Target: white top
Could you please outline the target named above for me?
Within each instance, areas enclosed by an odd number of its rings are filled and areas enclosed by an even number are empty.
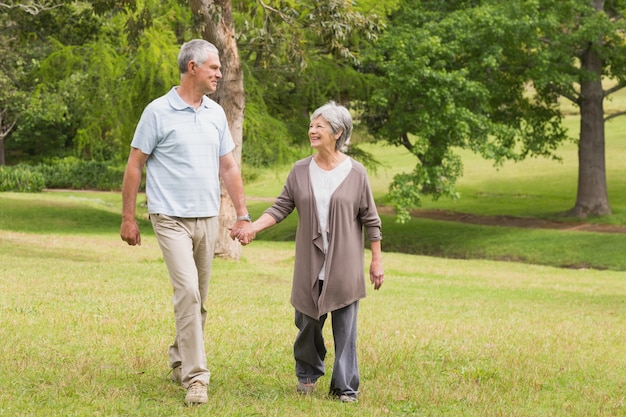
[[[146,190],[149,212],[187,218],[218,216],[220,205],[219,158],[233,150],[235,146],[229,130],[224,110],[217,103],[205,96],[201,105],[197,110],[183,101],[174,86],[167,94],[151,102],[145,109],[137,126],[131,146],[139,149],[145,154],[150,155],[146,164]]]
[[[352,163],[350,158],[348,158],[335,168],[329,171],[324,170],[316,164],[314,158],[312,158],[309,168],[314,195],[317,208],[317,214],[322,232],[325,254],[328,249],[328,243],[327,226],[329,214],[329,208],[331,196],[337,188],[345,179],[348,175],[352,167]],[[319,276],[320,281],[324,279],[324,264],[321,269]]]

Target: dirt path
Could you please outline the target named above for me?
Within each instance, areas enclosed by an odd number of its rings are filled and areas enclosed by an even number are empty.
[[[567,231],[576,231],[606,233],[626,233],[626,226],[601,224],[593,224],[582,222],[562,222],[533,218],[529,218],[510,216],[487,216],[439,210],[416,209],[411,212],[411,217],[422,218],[426,218],[434,220],[459,222],[471,224],[494,226],[553,229]],[[378,206],[379,213],[387,215],[394,215],[395,211],[392,207],[384,206]],[[274,198],[250,197],[247,198],[252,201],[266,201],[271,204],[274,200]]]
[[[472,224],[494,226],[516,227],[523,228],[535,228],[554,229],[568,231],[580,231],[604,233],[626,233],[626,226],[617,225],[595,224],[580,222],[576,223],[566,222],[560,222],[534,218],[528,218],[509,216],[487,216],[438,210],[415,209],[411,213],[412,217],[426,218],[435,220],[460,222]],[[379,207],[378,209],[381,214],[394,215],[394,210],[390,207]]]

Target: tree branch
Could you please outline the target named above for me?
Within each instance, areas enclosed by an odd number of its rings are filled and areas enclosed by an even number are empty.
[[[549,88],[556,93],[569,100],[575,104],[579,104],[578,98],[575,94],[571,94],[571,93],[565,90],[559,88],[555,85],[553,84],[549,84]]]
[[[414,148],[413,145],[410,141],[407,133],[403,133],[401,137],[401,142],[404,147],[412,153]]]
[[[605,97],[625,87],[626,87],[626,82],[621,82],[623,83],[619,83],[612,87],[607,90],[604,91],[604,95]]]
[[[43,0],[39,1],[35,0],[30,1],[22,2],[16,4],[0,2],[0,8],[4,8],[13,9],[18,8],[32,15],[36,15],[44,11],[53,9],[60,6],[60,5],[51,4],[49,0]]]
[[[605,122],[611,119],[624,115],[626,115],[626,110],[622,111],[621,111],[614,113],[611,114],[605,118],[604,119]]]
[[[4,139],[11,131],[15,125],[17,121],[18,120],[14,120],[11,124],[7,125],[3,125],[4,117],[7,111],[6,107],[5,109],[4,108],[0,113],[0,141],[4,140]]]
[[[274,13],[280,16],[280,18],[286,22],[290,22],[289,16],[288,16],[279,10],[268,5],[263,2],[263,0],[257,0],[261,7],[267,11]]]

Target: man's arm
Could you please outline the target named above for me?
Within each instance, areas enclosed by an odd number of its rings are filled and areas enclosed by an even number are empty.
[[[219,171],[227,191],[234,205],[238,217],[239,216],[245,216],[248,212],[245,197],[243,183],[240,170],[231,152],[221,157]]]
[[[143,168],[149,156],[145,154],[136,148],[131,148],[124,176],[122,188],[122,222],[120,230],[121,239],[131,245],[141,245],[140,231],[135,218],[136,200],[142,176]]]

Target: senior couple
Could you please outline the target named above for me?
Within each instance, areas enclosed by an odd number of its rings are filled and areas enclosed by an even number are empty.
[[[124,177],[121,238],[130,245],[141,245],[140,231],[135,218],[136,200],[144,166],[146,170],[146,192],[150,219],[167,267],[172,287],[176,334],[168,353],[172,379],[186,388],[185,403],[189,405],[208,403],[207,389],[210,377],[204,344],[204,330],[207,314],[205,305],[218,230],[221,179],[235,206],[237,220],[231,229],[231,237],[246,245],[260,232],[283,220],[296,209],[298,213],[298,221],[291,302],[295,310],[295,324],[298,330],[293,347],[295,362],[296,392],[311,395],[319,378],[324,375],[326,350],[322,331],[329,312],[331,317],[335,354],[329,393],[343,402],[356,402],[360,383],[357,355],[357,317],[359,300],[366,296],[364,269],[364,229],[367,234],[371,249],[370,281],[377,290],[384,282],[381,246],[381,224],[364,167],[343,152],[352,132],[352,118],[345,107],[330,102],[315,110],[311,116],[308,134],[313,155],[294,164],[275,203],[253,222],[247,210],[241,173],[232,153],[234,145],[223,109],[207,96],[215,91],[222,75],[218,49],[209,42],[198,39],[183,44],[178,55],[180,84],[146,106],[135,131]]]

